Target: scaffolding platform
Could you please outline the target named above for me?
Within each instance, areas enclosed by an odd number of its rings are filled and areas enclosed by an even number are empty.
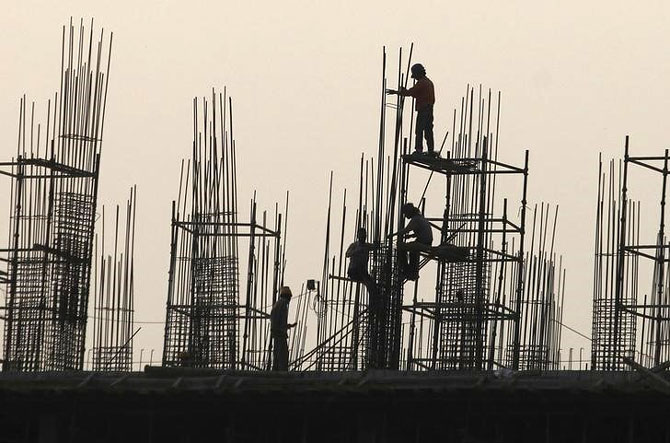
[[[426,259],[447,262],[462,262],[467,261],[470,256],[470,248],[457,246],[448,243],[430,247],[414,242],[404,243],[398,245],[398,250],[406,252],[417,252]]]
[[[402,159],[406,164],[448,175],[496,174],[524,174],[527,169],[514,166],[491,159],[479,157],[469,158],[451,158],[448,154],[447,158],[416,152],[409,154],[403,155]]]
[[[487,320],[514,320],[516,317],[516,313],[508,307],[501,304],[488,302],[478,306],[475,302],[467,301],[455,301],[451,302],[418,302],[411,305],[403,306],[403,310],[434,320],[437,316],[441,320],[447,322],[453,321],[464,322],[473,322],[480,318]]]
[[[415,151],[411,154],[407,154],[402,156],[404,162],[418,167],[447,174],[465,174],[472,173],[477,171],[477,162],[463,159],[452,159],[435,156],[425,153],[420,153]]]

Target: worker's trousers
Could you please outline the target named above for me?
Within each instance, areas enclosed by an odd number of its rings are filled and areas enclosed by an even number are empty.
[[[348,270],[348,276],[352,281],[363,283],[367,290],[370,296],[376,296],[376,286],[375,282],[369,274],[367,269],[363,268],[355,268],[350,267]]]
[[[287,337],[273,337],[273,362],[272,369],[275,371],[288,371],[289,352],[288,349]]]
[[[416,151],[421,152],[423,151],[423,139],[425,138],[428,152],[434,151],[433,124],[433,105],[428,105],[417,111],[415,135],[415,147]]]
[[[412,241],[401,245],[398,249],[399,257],[399,264],[401,269],[405,276],[412,280],[416,280],[418,277],[420,262],[420,252],[425,252],[429,250],[431,246],[430,244],[425,244],[418,241]],[[407,259],[409,254],[409,260]]]

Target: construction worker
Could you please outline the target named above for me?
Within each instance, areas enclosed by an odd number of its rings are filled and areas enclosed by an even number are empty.
[[[183,367],[187,367],[192,366],[192,361],[190,352],[186,351],[183,351],[179,353],[177,357],[179,362],[179,366]]]
[[[289,350],[288,349],[288,329],[295,327],[297,323],[289,324],[288,319],[289,304],[292,294],[289,287],[283,286],[280,290],[279,298],[272,308],[270,316],[271,326],[271,334],[273,342],[273,364],[272,369],[275,371],[288,371]]]
[[[417,208],[411,203],[407,203],[402,206],[401,211],[404,217],[410,220],[403,229],[390,236],[397,235],[401,237],[406,234],[411,233],[410,236],[415,237],[415,241],[409,242],[399,246],[399,263],[401,270],[406,278],[410,280],[414,280],[418,279],[419,273],[419,259],[421,251],[428,251],[432,245],[433,239],[432,229],[430,224]],[[409,251],[409,262],[407,262],[407,254]]]
[[[403,87],[398,91],[387,88],[387,94],[397,94],[403,96],[410,96],[415,98],[415,109],[417,113],[415,129],[415,150],[418,154],[423,152],[423,140],[425,136],[427,148],[427,154],[435,156],[439,155],[434,150],[433,125],[433,108],[435,101],[434,84],[426,75],[425,68],[420,64],[416,64],[411,67],[411,77],[417,81],[409,90]]]
[[[376,295],[376,285],[368,271],[369,252],[373,246],[366,242],[367,233],[365,228],[359,228],[357,234],[357,241],[352,243],[346,251],[346,255],[349,259],[349,264],[347,273],[349,278],[354,281],[364,284],[369,294],[372,296]]]

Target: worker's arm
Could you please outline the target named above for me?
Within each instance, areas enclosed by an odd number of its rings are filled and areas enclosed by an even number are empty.
[[[294,323],[288,324],[287,325],[287,329],[290,329],[296,326],[297,326],[297,322]]]
[[[411,232],[414,237],[416,231],[415,226],[416,222],[414,218],[412,218],[406,226],[398,231],[395,235],[397,235],[401,236]]]
[[[356,247],[356,243],[355,242],[351,244],[350,245],[345,254],[346,257],[351,257]]]
[[[395,233],[389,234],[388,238],[390,238],[397,235],[397,236],[401,236],[405,234],[411,230],[408,225]]]
[[[422,82],[418,82],[409,89],[402,87],[398,90],[387,89],[386,92],[387,94],[396,95],[416,97],[423,91],[424,85]]]

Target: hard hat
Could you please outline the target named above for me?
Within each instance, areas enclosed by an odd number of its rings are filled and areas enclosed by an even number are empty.
[[[426,71],[423,65],[419,63],[412,65],[411,70],[412,76],[415,77],[418,75],[425,75]]]
[[[280,297],[292,297],[292,294],[290,288],[287,286],[282,286],[280,290]]]
[[[401,211],[404,214],[414,214],[419,212],[417,208],[411,203],[407,202],[409,203],[406,203],[402,206]]]

